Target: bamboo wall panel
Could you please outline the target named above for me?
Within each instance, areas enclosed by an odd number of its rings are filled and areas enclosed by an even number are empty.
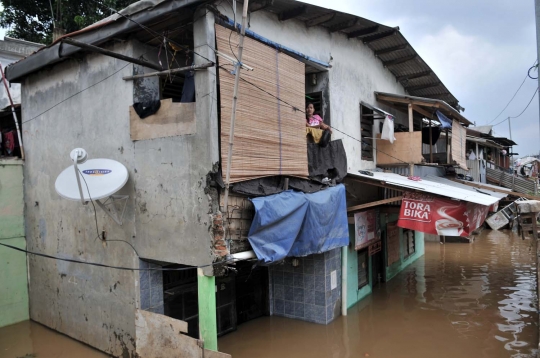
[[[308,176],[307,149],[305,129],[305,116],[303,112],[305,104],[305,68],[303,63],[255,40],[246,37],[244,41],[243,63],[254,68],[254,71],[241,70],[241,78],[246,80],[263,89],[267,93],[240,79],[237,105],[231,168],[231,183],[260,177],[277,175]],[[221,112],[221,153],[223,177],[226,175],[234,84],[234,75],[229,72],[234,67],[226,59],[219,58],[219,65],[227,69],[219,68]],[[237,33],[216,24],[217,50],[232,57],[236,54],[239,37]],[[275,97],[281,98],[282,102],[278,101]],[[294,110],[291,106],[301,110]]]
[[[466,160],[466,130],[458,121],[453,120],[452,127],[451,148],[452,160],[461,168],[468,171]]]

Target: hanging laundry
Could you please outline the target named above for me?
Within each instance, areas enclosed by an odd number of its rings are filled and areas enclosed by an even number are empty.
[[[142,102],[138,102],[133,104],[133,107],[135,111],[141,119],[143,119],[147,117],[156,113],[159,109],[161,104],[160,100],[156,100],[154,101]]]
[[[422,143],[430,145],[430,129],[431,131],[431,144],[434,145],[436,144],[440,136],[441,131],[440,127],[426,127],[422,128]]]
[[[182,92],[181,102],[184,103],[188,103],[195,102],[195,88],[194,75],[194,71],[191,71],[186,74]]]
[[[383,125],[381,136],[381,139],[387,140],[391,142],[393,145],[393,143],[396,139],[394,136],[394,120],[393,116],[389,115],[386,115],[384,120]]]
[[[441,112],[439,110],[435,110],[437,111],[435,112],[441,124],[441,128],[443,129],[452,128],[452,120],[447,117]]]

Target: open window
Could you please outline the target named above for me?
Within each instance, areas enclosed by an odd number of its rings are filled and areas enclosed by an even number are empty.
[[[408,258],[410,256],[415,253],[415,233],[413,230],[405,229],[403,231],[403,240],[404,254],[404,258]]]
[[[14,120],[11,107],[9,106],[0,111],[0,159],[17,158],[21,158],[21,149],[20,147],[17,129]],[[21,108],[20,104],[16,104],[15,113],[17,117],[19,128],[21,128]]]
[[[358,289],[360,289],[369,284],[369,260],[368,251],[369,250],[365,249],[357,252],[358,258]]]

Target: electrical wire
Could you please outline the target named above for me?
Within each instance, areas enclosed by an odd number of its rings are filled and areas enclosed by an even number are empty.
[[[528,108],[529,106],[532,102],[538,92],[538,87],[537,87],[532,97],[525,108],[522,111],[519,115],[515,116],[511,116],[499,122],[492,126],[496,126],[503,123],[509,119],[512,119],[520,117]]]
[[[73,259],[64,258],[56,256],[35,252],[28,250],[22,249],[8,244],[0,243],[0,245],[17,251],[36,256],[62,261],[83,264],[100,267],[109,268],[120,270],[129,271],[177,271],[192,270],[195,268],[203,268],[213,266],[220,266],[235,261],[235,259],[227,260],[204,265],[193,266],[189,267],[175,268],[160,267],[152,268],[132,268],[119,266],[115,266]]]
[[[497,116],[492,120],[489,123],[488,121],[488,125],[495,121],[508,107],[512,101],[513,101],[517,94],[520,90],[525,82],[530,76],[529,74],[531,69],[537,66],[537,61],[539,60],[536,60],[532,67],[529,70],[527,74],[523,80],[519,87],[514,94],[510,100]]]

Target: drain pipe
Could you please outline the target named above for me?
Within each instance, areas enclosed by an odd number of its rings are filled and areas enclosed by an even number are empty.
[[[346,316],[347,314],[347,252],[348,246],[343,246],[341,251],[342,261],[342,272],[341,276],[342,280],[342,295],[341,306],[342,316]]]
[[[25,158],[24,150],[23,145],[21,134],[18,121],[15,110],[14,104],[10,93],[4,73],[1,63],[0,65],[0,72],[10,103],[13,117],[18,137],[19,145],[21,153],[21,159],[24,160]]]

